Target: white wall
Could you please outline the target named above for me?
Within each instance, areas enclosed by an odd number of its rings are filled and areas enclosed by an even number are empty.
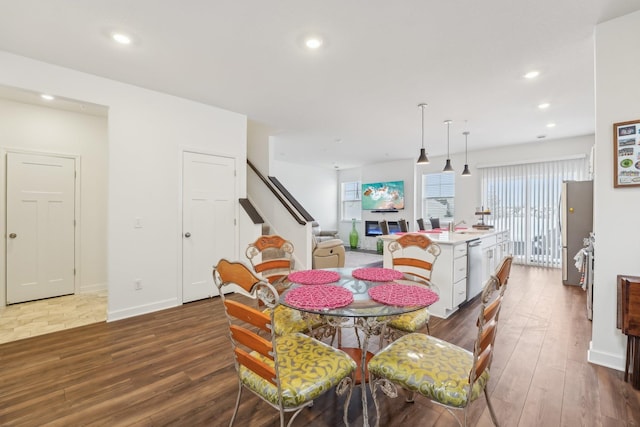
[[[404,181],[405,199],[405,208],[397,212],[375,213],[368,211],[363,211],[361,221],[356,221],[356,228],[359,234],[359,248],[375,251],[377,238],[365,236],[365,221],[379,221],[383,220],[394,221],[405,218],[409,222],[411,229],[415,229],[414,225],[415,193],[415,160],[406,159],[368,165],[358,168],[341,170],[338,179],[338,187],[341,183],[359,180],[363,183],[371,183],[385,181]],[[345,243],[349,244],[349,234],[352,228],[352,221],[348,219],[339,223],[340,236]]]
[[[272,159],[270,175],[275,176],[300,203],[319,223],[322,229],[329,230],[336,230],[338,225],[337,208],[338,193],[337,172],[332,169],[290,163]]]
[[[640,234],[637,223],[640,206],[640,187],[613,188],[613,123],[640,119],[640,85],[637,80],[640,62],[640,11],[623,17],[598,25],[596,31],[596,171],[594,183],[594,202],[595,208],[594,225],[596,237],[594,283],[594,294],[592,340],[588,358],[591,362],[619,369],[624,369],[626,339],[616,327],[616,276],[620,274],[640,276],[640,263],[637,258],[640,251]]]
[[[61,110],[9,100],[0,99],[0,145],[2,149],[10,150],[14,149],[42,153],[75,155],[80,157],[80,221],[77,229],[80,237],[80,249],[79,260],[80,264],[77,268],[80,291],[98,290],[107,289],[106,233],[107,177],[107,118],[98,116]],[[0,277],[0,306],[5,304],[5,274]],[[0,217],[4,218],[5,186],[0,186],[1,207],[3,211]],[[4,245],[0,250],[0,264],[4,265],[5,260]],[[4,160],[0,166],[0,175],[5,176],[5,165]]]
[[[247,157],[251,162],[263,175],[267,176],[271,174],[269,170],[270,165],[271,153],[270,140],[275,131],[269,127],[261,123],[251,120],[249,120],[247,124]]]
[[[279,201],[272,195],[271,191],[267,189],[254,172],[250,171],[247,178],[247,191],[251,195],[250,200],[264,219],[268,222],[270,228],[268,233],[283,236],[293,244],[294,248],[295,269],[310,269],[312,264],[311,251],[312,242],[311,239],[311,223],[299,224]],[[241,259],[246,260],[243,252]],[[301,249],[306,247],[306,251]]]
[[[247,182],[247,193],[251,202],[269,226],[269,233],[284,236],[294,245],[295,269],[304,269],[311,268],[311,224],[299,224],[252,170],[248,169]],[[248,124],[247,157],[266,179],[270,176],[275,176],[287,186],[286,182],[281,180],[281,176],[274,169],[273,162],[274,136],[277,132],[273,129],[263,124],[251,120]],[[240,259],[245,260],[244,250],[249,242],[243,242],[243,251]],[[298,195],[292,192],[295,198]]]
[[[108,320],[114,320],[181,304],[181,153],[184,148],[235,158],[237,167],[237,197],[244,197],[246,185],[246,116],[198,103],[6,53],[0,51],[0,84],[43,92],[102,105],[109,106],[108,136],[109,140],[108,156],[107,267],[109,300],[108,305]],[[143,290],[134,291],[133,282],[137,277],[143,280]],[[133,225],[135,217],[142,218],[143,228],[134,230]],[[239,257],[239,251],[231,256]]]

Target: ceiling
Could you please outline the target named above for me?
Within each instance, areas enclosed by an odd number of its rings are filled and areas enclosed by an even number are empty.
[[[405,1],[371,0],[160,0],[0,0],[0,49],[9,52],[198,101],[247,115],[249,119],[272,128],[276,143],[275,157],[284,160],[339,169],[398,159],[416,158],[421,144],[421,111],[416,105],[427,102],[424,112],[424,143],[430,156],[447,154],[446,119],[450,119],[450,152],[464,151],[463,131],[469,130],[469,150],[590,134],[594,133],[594,25],[640,9],[640,0],[545,0],[518,2],[511,0]],[[109,36],[115,31],[131,34],[134,43],[126,46],[116,44]],[[324,44],[315,51],[304,47],[305,36],[320,35]],[[539,70],[539,78],[527,80],[522,76],[530,70]],[[538,109],[540,103],[550,103],[548,109]]]

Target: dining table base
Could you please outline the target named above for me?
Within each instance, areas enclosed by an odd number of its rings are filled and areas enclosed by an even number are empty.
[[[364,383],[368,382],[368,371],[367,366],[370,360],[374,355],[374,354],[368,351],[366,353],[364,359],[363,358],[362,349],[353,347],[340,347],[340,350],[344,351],[347,354],[356,362],[358,366],[355,372],[355,384],[358,385],[363,382],[362,375],[364,375]],[[364,360],[364,369],[362,369],[362,364]]]
[[[367,364],[374,355],[369,351],[369,342],[372,336],[379,337],[386,333],[386,323],[394,317],[428,307],[437,300],[437,296],[433,299],[417,299],[416,295],[421,293],[423,286],[409,280],[402,279],[408,284],[393,282],[404,276],[400,272],[388,269],[366,268],[338,268],[326,270],[339,273],[339,281],[305,286],[309,289],[298,290],[305,284],[289,281],[290,286],[280,297],[280,304],[299,311],[310,321],[310,316],[321,316],[324,321],[319,328],[314,325],[311,335],[322,340],[331,338],[331,346],[337,336],[338,342],[337,346],[355,360],[358,366],[354,374],[354,381],[361,389],[362,411],[362,427],[369,427],[368,404],[367,400],[368,376]],[[337,294],[335,287],[351,292],[352,300],[345,305],[340,305],[346,301],[333,301],[328,295]],[[342,347],[342,333],[345,328],[353,328],[357,344],[349,342],[346,347]],[[319,274],[316,270],[305,274],[316,278]],[[370,291],[376,290],[376,298],[372,298]],[[394,298],[388,300],[389,291]],[[302,300],[299,294],[304,294]]]

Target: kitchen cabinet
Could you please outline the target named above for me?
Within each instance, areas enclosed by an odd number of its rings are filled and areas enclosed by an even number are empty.
[[[482,255],[482,269],[483,284],[493,273],[497,265],[496,254],[498,243],[497,234],[501,234],[501,244],[505,241],[502,232],[488,231],[479,231],[444,232],[437,234],[429,234],[430,238],[441,247],[441,253],[434,264],[432,279],[433,284],[438,288],[439,296],[439,301],[430,306],[429,310],[432,315],[443,318],[447,318],[457,310],[458,306],[469,299],[467,294],[468,264],[468,248],[467,243],[472,240],[481,239]],[[399,237],[398,235],[386,235],[381,237],[385,246],[383,254],[383,267],[392,268],[391,254],[388,250],[388,244]]]
[[[482,275],[483,279],[483,283],[487,281],[494,272],[504,256],[511,254],[510,246],[509,231],[501,231],[492,236],[487,236],[482,238],[483,264],[483,271]]]
[[[495,252],[496,266],[498,265],[503,256],[503,245],[502,247],[504,236],[502,232],[496,234],[496,248]]]
[[[441,253],[434,265],[432,276],[432,281],[434,285],[438,287],[440,300],[428,308],[430,313],[438,317],[446,318],[456,310],[458,306],[466,300],[467,256],[467,246],[466,241],[451,245],[441,245]]]
[[[481,238],[482,254],[482,283],[484,283],[488,280],[495,270],[496,266],[496,254],[497,238],[497,234],[492,234],[492,235],[483,237]]]
[[[496,259],[496,267],[504,257],[511,254],[509,233],[508,231],[503,231],[496,234],[497,239],[496,252],[495,261]]]

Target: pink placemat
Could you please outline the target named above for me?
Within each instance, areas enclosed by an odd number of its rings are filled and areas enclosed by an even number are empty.
[[[403,306],[417,306],[421,305],[428,306],[438,301],[439,297],[436,293],[424,287],[407,285],[395,283],[387,283],[371,288],[368,292],[372,300],[388,305]]]
[[[433,229],[431,230],[424,230],[418,231],[421,233],[434,234],[438,234],[442,233],[442,231],[437,229]]]
[[[391,269],[385,268],[378,268],[374,267],[372,268],[361,268],[353,270],[352,275],[356,279],[372,281],[381,282],[390,281],[402,278],[403,277],[403,273],[399,271]]]
[[[349,305],[353,300],[353,294],[348,290],[338,286],[332,285],[326,285],[324,286],[304,286],[293,289],[287,292],[285,296],[285,301],[292,306],[302,309],[318,310],[325,309],[343,307]]]
[[[288,276],[289,281],[300,284],[309,285],[318,285],[337,282],[340,278],[340,274],[334,271],[318,270],[304,270],[290,273]]]

